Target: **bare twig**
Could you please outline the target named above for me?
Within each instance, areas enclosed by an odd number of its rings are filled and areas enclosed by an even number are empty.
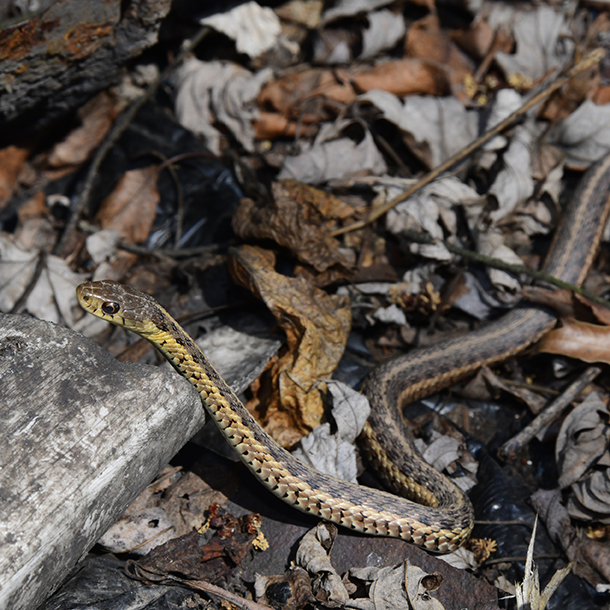
[[[272,610],[270,606],[258,603],[241,597],[206,581],[198,580],[193,580],[183,579],[167,574],[166,578],[189,588],[202,591],[209,594],[216,596],[243,610]]]
[[[485,265],[515,274],[522,274],[577,293],[604,307],[610,308],[610,302],[584,289],[572,284],[570,284],[543,272],[525,266],[508,263],[500,259],[481,254],[473,251],[456,246],[444,240],[436,239],[426,234],[411,230],[404,230],[399,234],[417,243],[430,244],[443,244],[449,251],[466,259],[478,262]]]
[[[577,74],[600,62],[605,56],[606,52],[602,49],[596,49],[572,67],[565,75],[553,81],[541,91],[532,97],[516,110],[490,130],[472,142],[420,179],[413,185],[396,197],[372,210],[367,219],[336,230],[331,235],[336,236],[365,227],[373,222],[397,205],[431,182],[511,125],[533,107],[564,85]]]
[[[119,242],[117,247],[123,250],[142,255],[152,256],[156,258],[162,259],[166,258],[181,259],[219,251],[224,248],[227,248],[229,244],[212,244],[204,246],[174,250],[169,249],[167,250],[155,248],[148,248],[141,245],[124,242]]]
[[[514,460],[522,448],[534,438],[537,434],[562,413],[581,392],[588,385],[598,376],[601,370],[598,366],[590,366],[557,398],[547,407],[527,426],[511,439],[501,446],[498,452],[499,456],[507,460]]]
[[[478,568],[483,568],[492,565],[504,563],[512,563],[523,562],[528,558],[524,556],[512,556],[510,557],[502,557],[485,560]],[[533,557],[537,560],[544,559],[557,559],[561,557],[561,554],[557,553],[542,553]]]

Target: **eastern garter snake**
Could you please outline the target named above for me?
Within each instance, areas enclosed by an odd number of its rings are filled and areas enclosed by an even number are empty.
[[[302,511],[367,534],[398,537],[436,552],[451,552],[466,539],[473,527],[473,511],[467,496],[449,480],[425,463],[415,450],[400,414],[403,405],[449,385],[483,366],[495,363],[519,352],[535,341],[556,322],[551,314],[536,308],[516,309],[500,319],[464,337],[412,352],[378,368],[367,380],[364,389],[372,404],[372,415],[362,435],[367,456],[380,471],[385,482],[393,489],[418,499],[419,503],[384,492],[351,484],[320,473],[297,460],[282,448],[260,427],[190,338],[159,304],[149,296],[113,281],[85,282],[76,289],[79,302],[86,311],[115,324],[125,327],[150,341],[168,359],[175,369],[196,387],[207,410],[238,455],[263,484],[279,497]],[[606,157],[590,169],[583,178],[556,234],[543,270],[567,282],[581,284],[590,267],[610,208],[610,157]]]

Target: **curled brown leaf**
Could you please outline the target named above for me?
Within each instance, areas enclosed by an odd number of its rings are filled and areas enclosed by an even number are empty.
[[[259,209],[251,199],[243,199],[233,218],[233,230],[244,239],[271,239],[288,250],[302,262],[312,266],[318,272],[324,272],[335,266],[345,277],[352,267],[349,257],[340,249],[338,240],[331,235],[332,226],[325,222],[325,218],[345,218],[354,211],[339,199],[323,191],[299,183],[293,180],[285,180],[272,184],[273,200],[265,207]]]
[[[539,343],[538,348],[540,352],[559,354],[582,360],[589,363],[603,362],[610,363],[610,327],[593,324],[572,319],[565,319],[562,326],[547,333]]]
[[[323,414],[322,398],[318,388],[318,380],[330,376],[342,356],[351,324],[351,314],[348,297],[336,295],[329,295],[300,278],[290,278],[277,273],[274,268],[275,256],[269,251],[253,246],[244,246],[231,250],[230,269],[237,282],[248,288],[266,304],[286,333],[287,347],[271,364],[267,371],[265,380],[256,384],[255,399],[250,406],[255,408],[267,430],[284,446],[292,446],[305,434],[321,423]],[[263,399],[265,388],[269,394]]]

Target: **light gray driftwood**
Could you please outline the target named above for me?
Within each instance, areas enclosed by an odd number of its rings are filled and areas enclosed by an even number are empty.
[[[119,363],[90,340],[64,328],[26,316],[0,315],[0,609],[35,609],[59,585],[66,574],[180,448],[204,423],[204,413],[197,393],[186,381],[172,371],[141,365]]]

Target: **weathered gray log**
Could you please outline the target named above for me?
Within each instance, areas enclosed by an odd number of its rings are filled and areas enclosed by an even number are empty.
[[[119,363],[90,340],[64,328],[24,316],[0,315],[0,385],[2,399],[0,405],[0,609],[30,609],[37,607],[61,583],[64,576],[204,422],[204,414],[198,394],[186,381],[172,371],[141,365]]]

